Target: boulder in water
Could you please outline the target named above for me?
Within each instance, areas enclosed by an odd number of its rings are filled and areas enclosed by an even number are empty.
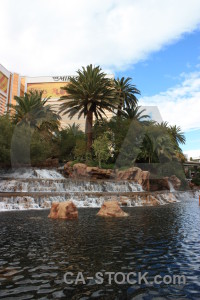
[[[51,208],[50,213],[48,216],[49,218],[56,219],[67,219],[71,220],[72,219],[77,219],[78,217],[78,211],[76,205],[71,201],[66,201],[64,202],[53,202]]]
[[[110,200],[112,201],[104,201],[103,206],[102,204],[101,208],[97,214],[98,216],[109,217],[124,217],[129,215],[123,211],[120,207],[118,202],[114,200]]]

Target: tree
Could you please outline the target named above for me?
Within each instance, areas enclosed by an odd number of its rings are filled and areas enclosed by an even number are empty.
[[[8,115],[2,115],[4,116],[0,116],[0,164],[3,166],[9,166],[10,164],[10,152],[12,136],[14,128],[12,127],[14,127]]]
[[[86,144],[85,139],[81,138],[80,138],[76,140],[76,144],[74,150],[74,155],[75,159],[76,159],[80,161],[84,161],[86,158]]]
[[[83,133],[80,128],[80,124],[77,124],[73,123],[72,125],[68,125],[67,128],[67,130],[69,134],[73,134],[74,136],[78,136],[83,134]]]
[[[29,93],[25,93],[25,95],[20,97],[16,96],[15,98],[16,102],[16,105],[9,105],[13,111],[12,120],[15,125],[11,143],[11,163],[15,165],[26,164],[26,165],[31,163],[31,139],[35,137],[35,140],[32,153],[36,153],[38,148],[42,149],[42,145],[51,145],[52,150],[57,141],[56,136],[56,132],[58,135],[59,121],[60,117],[52,108],[47,102],[49,98],[42,99],[43,91],[30,91]],[[49,151],[49,147],[44,146],[45,152],[47,154],[53,153]]]
[[[94,68],[91,64],[86,67],[82,67],[82,70],[78,69],[76,77],[71,77],[68,85],[63,88],[66,91],[67,95],[62,96],[59,100],[63,102],[60,106],[60,112],[65,114],[69,114],[70,119],[77,114],[79,119],[83,115],[86,119],[86,130],[85,130],[87,137],[87,150],[91,152],[92,142],[93,114],[97,119],[101,119],[106,115],[106,111],[112,112],[116,107],[116,102],[115,91],[112,80],[106,77],[106,74],[102,72],[101,68],[98,66]]]
[[[180,126],[179,126],[173,125],[175,126],[169,126],[169,127],[168,131],[172,139],[172,140],[177,147],[179,147],[179,144],[185,144],[186,140],[186,139],[183,132],[181,130]]]
[[[103,136],[99,136],[96,140],[94,140],[93,146],[92,146],[94,150],[95,156],[97,157],[99,165],[99,168],[101,168],[101,165],[102,161],[107,161],[111,154],[111,147],[110,142],[106,134],[106,132]]]
[[[140,152],[138,156],[138,161],[142,162],[155,163],[161,162],[161,160],[172,160],[172,159],[175,155],[175,147],[170,138],[170,137],[166,131],[166,130],[161,127],[153,125],[148,127],[147,128],[140,148]]]
[[[123,76],[121,79],[118,78],[114,80],[115,88],[117,96],[118,106],[117,114],[119,118],[120,117],[122,113],[122,109],[126,108],[127,107],[134,106],[137,104],[138,100],[136,97],[136,95],[140,95],[140,91],[136,88],[136,86],[130,83],[131,79],[129,77],[125,79]]]
[[[125,107],[123,113],[122,117],[128,119],[132,120],[136,120],[141,122],[145,122],[145,119],[150,118],[150,116],[146,114],[142,114],[145,112],[145,109],[142,109],[141,111],[141,106],[136,106],[132,104],[130,104],[130,106]]]
[[[52,108],[47,102],[50,98],[42,98],[43,92],[44,91],[40,91],[34,90],[36,91],[30,91],[29,93],[25,93],[25,95],[20,97],[16,96],[14,97],[16,101],[16,105],[9,105],[13,111],[14,112],[13,119],[14,124],[19,125],[24,124],[28,125],[33,128],[39,128],[44,122],[45,124],[46,129],[58,128],[59,124],[59,119],[60,119],[59,115],[55,113],[55,112]]]

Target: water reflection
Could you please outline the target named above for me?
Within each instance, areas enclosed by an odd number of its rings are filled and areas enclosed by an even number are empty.
[[[1,251],[0,262],[0,299],[144,299],[200,299],[199,287],[200,263],[200,254],[199,250],[200,242],[200,209],[196,200],[187,200],[183,202],[165,206],[129,208],[124,209],[131,215],[127,218],[115,219],[104,219],[95,216],[98,209],[91,208],[79,209],[79,219],[72,221],[47,219],[48,211],[25,211],[0,213],[0,247]],[[82,271],[85,277],[94,276],[96,272],[104,272],[108,271],[128,273],[132,271],[137,272],[149,272],[150,278],[158,274],[162,276],[169,274],[184,274],[187,278],[186,286],[170,285],[155,285],[151,286],[126,284],[120,285],[115,284],[109,285],[106,280],[102,285],[97,285],[91,280],[87,280],[86,285],[66,285],[63,281],[63,274],[68,271],[75,273]]]

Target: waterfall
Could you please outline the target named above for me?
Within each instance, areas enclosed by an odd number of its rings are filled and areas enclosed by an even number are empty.
[[[170,189],[170,192],[175,192],[176,190],[174,188],[173,184],[169,181],[168,181]]]
[[[33,209],[50,208],[52,202],[59,202],[71,200],[79,207],[100,207],[105,200],[109,200],[116,199],[121,205],[130,206],[139,206],[164,204],[177,201],[175,193],[160,193],[149,197],[147,193],[143,190],[141,185],[132,181],[98,180],[90,180],[65,178],[55,170],[37,169],[19,169],[0,174],[0,211],[8,210]],[[174,191],[173,185],[170,183],[170,192]]]

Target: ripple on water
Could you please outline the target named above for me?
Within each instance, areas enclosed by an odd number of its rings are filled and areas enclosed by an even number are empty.
[[[197,201],[183,201],[172,206],[152,207],[124,208],[130,213],[130,218],[116,219],[102,219],[96,217],[97,209],[84,208],[79,210],[79,220],[75,222],[62,220],[48,220],[48,211],[31,211],[5,212],[0,214],[0,299],[8,299],[114,299],[200,299],[200,253],[199,249],[200,241],[200,211]],[[69,271],[74,272],[74,280],[78,272],[82,271],[86,277],[94,276],[96,272],[148,272],[150,279],[159,274],[163,276],[168,274],[183,275],[187,277],[186,285],[154,285],[149,286],[143,285],[133,285],[126,283],[122,285],[113,284],[109,285],[105,275],[103,285],[98,285],[91,279],[86,281],[85,285],[65,284],[63,280],[64,273]]]

